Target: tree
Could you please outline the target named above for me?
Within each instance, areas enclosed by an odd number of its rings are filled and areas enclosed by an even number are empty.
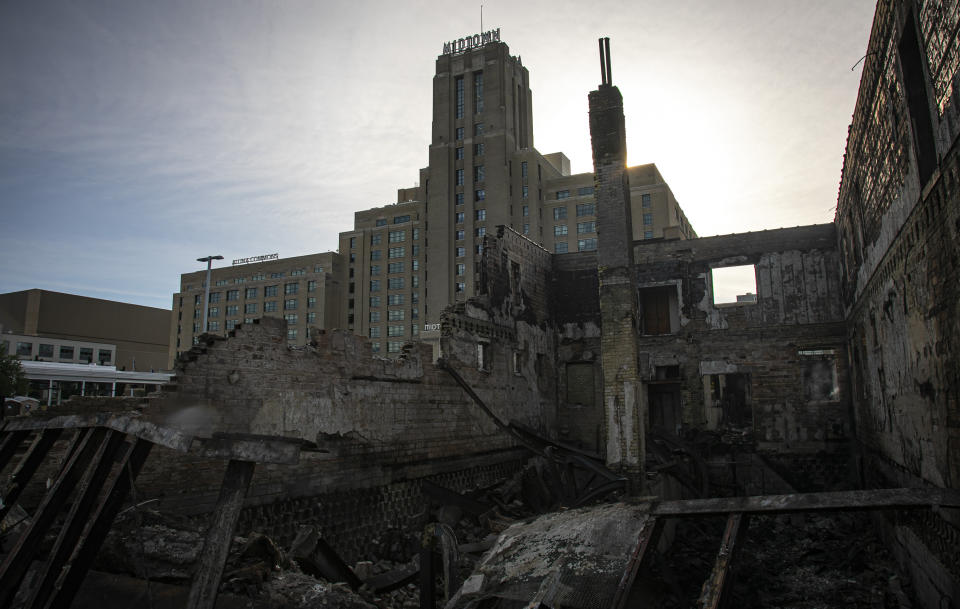
[[[25,394],[28,389],[28,380],[25,375],[21,364],[19,360],[16,356],[6,354],[6,343],[0,343],[4,348],[0,349],[0,390],[0,405],[8,397]]]

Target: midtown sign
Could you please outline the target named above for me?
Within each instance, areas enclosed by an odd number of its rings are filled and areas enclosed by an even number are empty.
[[[443,54],[454,54],[461,53],[467,50],[485,45],[490,42],[496,42],[500,41],[500,28],[482,33],[457,39],[443,44]]]

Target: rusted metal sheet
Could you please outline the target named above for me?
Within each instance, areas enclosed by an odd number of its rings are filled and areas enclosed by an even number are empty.
[[[960,507],[960,491],[949,489],[923,488],[902,488],[812,493],[667,501],[656,503],[651,506],[651,513],[658,516],[699,516],[724,515],[735,512],[750,513],[774,513],[816,511],[832,511],[901,508],[928,508],[933,506]]]
[[[748,527],[748,515],[740,513],[733,513],[728,516],[726,527],[714,565],[710,575],[703,585],[697,604],[697,609],[719,609],[733,584],[731,573],[732,566],[739,547]]]
[[[221,487],[219,496],[201,553],[187,603],[187,609],[213,609],[216,601],[218,590],[236,525],[253,475],[255,463],[247,461],[231,460],[228,464]]]

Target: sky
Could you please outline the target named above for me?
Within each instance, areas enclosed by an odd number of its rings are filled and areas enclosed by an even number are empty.
[[[425,1],[179,0],[0,1],[0,293],[39,288],[169,309],[181,274],[201,269],[198,257],[220,253],[226,260],[276,252],[285,257],[338,249],[337,233],[352,228],[355,211],[396,202],[396,189],[414,185],[428,159],[434,62],[445,41],[495,28],[530,73],[535,147],[542,153],[565,152],[575,173],[592,171],[586,95],[600,83],[597,37],[611,37],[612,77],[624,96],[629,165],[655,162],[700,236],[829,222],[833,220],[848,125],[853,112],[874,8],[873,0],[692,0],[567,2],[486,0],[481,4]]]

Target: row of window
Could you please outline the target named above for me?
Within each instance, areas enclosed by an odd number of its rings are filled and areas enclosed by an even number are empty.
[[[592,216],[596,214],[595,203],[585,203],[576,205],[576,213],[577,217]],[[554,220],[567,219],[567,207],[553,207],[553,216]]]
[[[400,216],[394,216],[392,223],[395,224],[399,224],[403,223],[410,222],[412,216],[408,215],[402,215]],[[380,218],[375,220],[375,226],[386,226],[388,221],[384,218]]]
[[[398,353],[402,351],[402,347],[404,343],[401,341],[387,341],[387,353]],[[381,342],[372,342],[371,345],[373,353],[379,353],[381,350]]]
[[[388,325],[386,335],[389,337],[401,337],[405,335],[405,325]],[[371,326],[368,331],[368,336],[371,338],[380,338],[382,330],[380,326]],[[419,334],[419,323],[410,324],[410,334],[414,336]],[[397,345],[402,345],[402,342],[398,342]],[[399,351],[399,346],[396,350]]]
[[[388,321],[403,321],[405,318],[406,311],[402,309],[393,309],[387,311],[388,315],[387,317]],[[381,320],[381,311],[370,311],[369,318],[370,323],[379,323]],[[419,319],[419,312],[417,307],[412,307],[410,314],[410,319]]]
[[[278,301],[264,301],[263,312],[269,312],[277,311]],[[283,306],[284,310],[296,310],[298,303],[297,299],[285,299]],[[244,313],[250,314],[258,312],[258,303],[246,303],[244,306]],[[239,314],[239,305],[229,305],[225,307],[225,315],[227,316]],[[218,317],[220,314],[220,307],[213,306],[208,308],[208,317]],[[306,308],[316,308],[317,299],[314,297],[308,297],[306,304]],[[200,319],[200,310],[194,310],[194,319]]]
[[[227,330],[231,330],[241,324],[240,319],[226,319],[223,326]],[[220,324],[219,320],[208,320],[207,325],[207,331],[212,332],[220,331]],[[288,325],[299,324],[299,314],[293,314],[285,314],[284,318]],[[314,324],[316,321],[316,312],[309,312],[305,319],[307,324]],[[201,325],[200,321],[193,324],[193,330],[194,334],[200,333]],[[253,323],[254,318],[244,318],[243,323]]]
[[[405,277],[387,278],[387,290],[404,289],[405,287]],[[375,280],[370,280],[369,292],[377,292],[381,290],[381,280],[377,279]],[[411,276],[411,287],[415,288],[419,288],[419,276]]]
[[[577,251],[593,251],[597,249],[597,238],[587,238],[585,239],[579,239],[577,243]],[[564,241],[560,242],[556,242],[554,246],[554,253],[569,253],[569,248],[568,243]]]
[[[577,234],[584,234],[596,232],[596,222],[594,221],[577,223]],[[566,236],[568,233],[568,229],[567,225],[554,225],[554,236],[557,237]]]
[[[391,248],[388,249],[388,258],[397,258],[404,257],[406,250],[404,245],[399,247]],[[382,250],[374,250],[370,252],[370,261],[379,261],[382,256]],[[420,251],[420,245],[412,245],[412,255],[415,257],[419,255]]]
[[[388,236],[388,242],[393,243],[406,242],[406,230],[399,231],[389,231]],[[382,245],[382,233],[370,234],[370,246]],[[419,240],[420,228],[413,228],[411,231],[411,240]],[[349,240],[349,247],[356,250],[357,242],[357,237],[351,237]],[[354,260],[351,257],[351,262]]]
[[[387,302],[389,306],[404,305],[405,303],[405,294],[390,294],[387,298]],[[372,308],[380,307],[382,301],[380,296],[371,296],[369,299],[369,306]],[[411,304],[419,304],[419,292],[412,292],[410,295],[410,300]]]
[[[577,196],[585,196],[594,194],[594,186],[586,186],[584,187],[579,187],[577,190]],[[567,189],[557,191],[555,196],[557,200],[568,199],[571,195],[571,191]]]
[[[388,274],[402,273],[405,272],[405,262],[396,262],[387,264],[387,270]],[[370,265],[370,276],[376,276],[380,275],[381,269],[381,265]],[[411,271],[417,271],[420,269],[418,260],[411,260]]]
[[[236,290],[228,290],[224,292],[211,292],[209,295],[209,303],[213,304],[219,303],[224,296],[226,301],[239,301],[241,290]],[[279,295],[279,285],[272,285],[270,286],[263,286],[263,297],[274,297]],[[252,287],[243,289],[244,299],[254,299],[259,298],[259,288],[255,287]],[[284,285],[284,294],[289,295],[297,294],[299,291],[299,283],[288,283]],[[317,288],[317,281],[311,280],[307,282],[307,292],[315,292]],[[195,294],[195,306],[202,306],[204,297],[204,294]]]
[[[34,356],[33,349],[35,343],[29,342],[17,342],[16,347],[16,356],[28,358]],[[41,343],[37,345],[37,357],[54,359],[55,345]],[[80,363],[91,363],[93,359],[94,348],[90,347],[79,347],[76,351]],[[59,360],[74,361],[75,346],[59,346]],[[106,349],[97,349],[97,360],[100,365],[109,365],[113,356],[112,350]]]

